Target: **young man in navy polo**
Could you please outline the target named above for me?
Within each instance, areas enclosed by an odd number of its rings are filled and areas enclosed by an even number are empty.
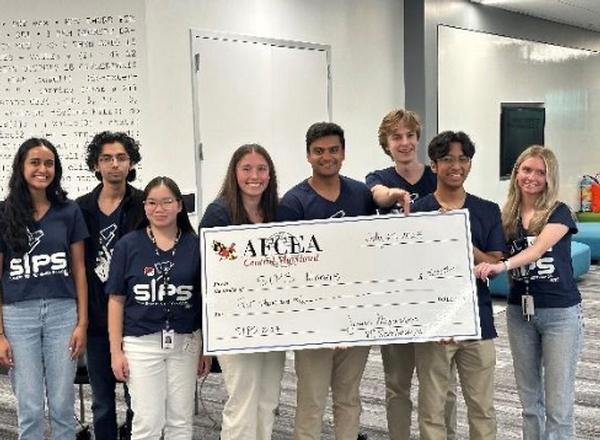
[[[87,147],[87,165],[101,183],[89,193],[77,199],[91,236],[85,242],[86,273],[88,281],[89,311],[88,343],[87,348],[87,366],[92,392],[92,406],[95,438],[110,440],[117,439],[118,433],[115,403],[116,380],[112,373],[107,324],[107,296],[104,290],[114,246],[118,239],[135,227],[144,216],[143,201],[143,192],[127,184],[136,178],[135,166],[141,159],[137,142],[125,133],[116,133],[105,131],[96,135]],[[127,420],[124,429],[126,437],[130,427],[132,414],[128,409]]]
[[[494,340],[497,336],[493,319],[491,295],[487,284],[477,279],[477,292],[482,340],[431,342],[415,344],[415,355],[419,385],[419,420],[420,440],[446,440],[445,407],[451,374],[451,363],[455,361],[468,411],[469,435],[470,440],[494,440],[496,436],[496,420],[493,399],[495,366],[496,360]],[[475,153],[475,145],[464,132],[445,131],[436,136],[429,144],[428,151],[432,169],[437,174],[437,188],[433,193],[416,201],[413,205],[413,212],[426,211],[446,211],[454,209],[465,209],[469,210],[471,235],[475,264],[486,262],[494,263],[500,261],[506,248],[502,225],[500,210],[497,204],[470,194],[464,188],[464,183],[470,171],[472,159]]]
[[[328,349],[299,350],[295,352],[295,368],[298,379],[297,388],[297,403],[294,436],[294,440],[319,440],[321,436],[322,417],[330,387],[332,393],[336,440],[357,440],[361,408],[359,392],[359,387],[370,348],[361,346],[341,349]],[[375,214],[375,208],[370,191],[365,184],[339,174],[345,155],[345,141],[343,129],[335,123],[321,122],[312,125],[308,130],[306,136],[307,159],[312,168],[312,176],[299,183],[287,192],[280,203],[280,220],[301,220],[324,219],[335,217],[368,215]]]

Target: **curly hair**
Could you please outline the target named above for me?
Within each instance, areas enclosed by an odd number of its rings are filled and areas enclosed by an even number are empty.
[[[0,225],[2,236],[8,247],[17,255],[22,255],[29,250],[29,245],[27,233],[27,228],[32,228],[35,222],[34,217],[34,206],[29,187],[24,175],[24,165],[28,154],[31,149],[38,147],[44,147],[50,150],[54,156],[54,178],[46,189],[46,196],[52,205],[66,203],[66,191],[61,187],[62,171],[62,166],[55,146],[47,140],[42,138],[30,138],[21,144],[15,155],[12,166],[12,172],[9,182],[9,190],[1,212]]]
[[[102,177],[100,173],[94,170],[98,164],[99,157],[105,144],[113,143],[117,142],[123,145],[130,159],[131,164],[134,165],[140,162],[141,158],[139,150],[139,143],[127,134],[123,132],[119,132],[103,131],[103,132],[96,134],[90,143],[86,148],[86,163],[90,171],[94,172],[97,179],[102,181]],[[127,176],[127,181],[130,182],[136,179],[136,169],[131,169]]]

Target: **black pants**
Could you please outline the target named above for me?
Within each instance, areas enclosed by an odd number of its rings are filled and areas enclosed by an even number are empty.
[[[119,440],[118,433],[115,399],[115,391],[117,383],[111,368],[110,348],[108,335],[88,335],[87,354],[87,364],[88,374],[92,390],[92,407],[95,438],[99,439],[114,440]],[[130,431],[133,414],[130,408],[130,399],[128,389],[124,383],[125,399],[128,407],[127,411],[126,424]]]

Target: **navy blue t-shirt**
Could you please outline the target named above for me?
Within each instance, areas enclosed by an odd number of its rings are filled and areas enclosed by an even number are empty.
[[[224,199],[219,198],[214,201],[208,205],[201,220],[200,224],[200,228],[208,228],[220,226],[228,226],[231,224],[230,215],[225,203]]]
[[[570,307],[581,302],[581,296],[576,284],[574,277],[571,258],[571,244],[572,234],[577,233],[577,228],[569,208],[563,203],[559,203],[548,219],[548,223],[561,224],[567,226],[569,230],[562,238],[539,259],[529,265],[511,270],[512,283],[508,300],[509,304],[521,305],[521,297],[525,292],[525,279],[529,277],[529,291],[534,297],[535,308],[542,308]],[[535,240],[536,236],[530,235],[521,226],[518,238],[509,241],[509,250],[511,257],[526,248]]]
[[[467,193],[463,208],[469,211],[472,244],[483,252],[506,252],[506,245],[502,227],[500,210],[497,204],[477,197]],[[482,333],[482,339],[489,339],[497,337],[497,333],[494,324],[491,295],[487,283],[477,279],[477,288],[480,322]],[[434,195],[430,194],[416,201],[413,207],[414,212],[439,210],[441,207]]]
[[[25,255],[17,256],[9,249],[4,239],[0,237],[0,252],[4,257],[2,281],[3,285],[3,303],[8,304],[24,300],[59,298],[76,298],[76,291],[70,268],[70,244],[86,239],[89,235],[79,207],[75,202],[69,200],[64,204],[58,204],[52,205],[43,217],[35,223],[33,230],[27,229],[29,249]]]
[[[123,336],[140,336],[155,333],[168,327],[174,329],[176,333],[190,333],[198,329],[201,323],[200,298],[200,262],[198,237],[191,233],[183,233],[175,249],[175,256],[169,251],[160,251],[156,256],[156,249],[144,228],[128,233],[117,242],[113,252],[109,278],[105,288],[108,295],[125,295]],[[168,283],[164,280],[167,273]]]
[[[307,179],[301,182],[289,190],[284,196],[280,203],[278,211],[278,220],[285,221],[324,219],[335,217],[348,217],[375,214],[375,207],[370,190],[364,183],[340,175],[341,186],[338,198],[333,202],[322,197],[309,184]]]
[[[366,184],[371,189],[377,185],[383,185],[389,188],[399,188],[408,191],[411,195],[411,199],[413,202],[419,198],[432,193],[436,190],[437,184],[437,178],[435,174],[429,166],[425,166],[423,174],[419,180],[415,184],[411,184],[406,180],[396,171],[395,167],[391,167],[371,172],[366,176]]]

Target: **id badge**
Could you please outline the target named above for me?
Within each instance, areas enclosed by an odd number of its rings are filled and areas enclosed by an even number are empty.
[[[522,312],[524,317],[525,317],[528,321],[532,315],[533,317],[535,313],[534,298],[532,295],[523,295],[522,298]]]
[[[167,330],[163,329],[161,333],[161,348],[164,349],[173,349],[174,345],[175,333],[173,329]]]

